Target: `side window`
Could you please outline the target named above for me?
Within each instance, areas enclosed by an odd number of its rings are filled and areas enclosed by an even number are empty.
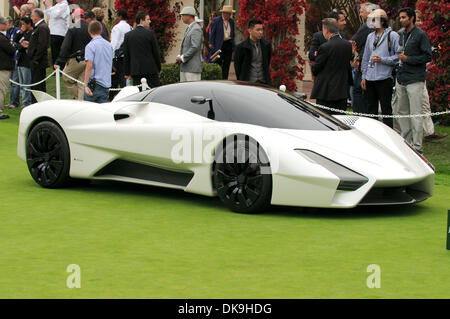
[[[200,105],[191,102],[191,97],[196,96],[202,96],[208,98],[213,98],[213,107],[215,115],[215,120],[222,120],[225,116],[217,102],[214,104],[214,97],[211,91],[203,89],[198,86],[185,86],[189,89],[184,90],[182,86],[173,87],[170,86],[157,88],[146,97],[144,101],[155,102],[170,105],[188,111],[206,118],[208,117],[209,105],[208,103]]]

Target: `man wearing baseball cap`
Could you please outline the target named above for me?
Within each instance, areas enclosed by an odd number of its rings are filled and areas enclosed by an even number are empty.
[[[8,88],[9,80],[11,72],[14,68],[14,58],[15,50],[13,46],[11,45],[9,40],[6,36],[7,24],[7,20],[0,16],[0,119],[6,119],[10,116],[3,114],[4,103]]]
[[[88,24],[85,20],[85,13],[83,9],[77,8],[72,12],[72,16],[74,24],[75,25],[68,30],[61,47],[60,52],[54,67],[58,65],[65,65],[63,72],[82,82],[84,81],[86,63],[84,59],[85,48],[91,40],[88,30]],[[67,77],[63,77],[64,83],[75,99],[83,100],[84,94],[84,86]]]
[[[201,55],[203,39],[203,33],[202,29],[195,19],[196,13],[194,7],[184,7],[180,14],[184,23],[188,25],[182,41],[180,55],[176,58],[176,62],[180,64],[180,82],[191,81],[197,81],[201,80],[202,64],[202,57]]]

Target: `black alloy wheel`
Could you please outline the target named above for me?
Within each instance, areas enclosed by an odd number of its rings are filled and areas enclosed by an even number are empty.
[[[268,207],[270,203],[272,192],[272,178],[270,170],[270,166],[267,156],[261,146],[253,139],[243,135],[234,135],[227,138],[216,152],[213,173],[213,185],[220,199],[227,207],[233,211],[243,213],[253,213],[262,211]]]
[[[65,186],[69,182],[70,154],[68,143],[64,133],[59,126],[52,122],[48,121],[44,121],[36,125],[31,131],[27,139],[26,146],[26,156],[28,168],[34,180],[41,186],[47,188],[57,188]]]

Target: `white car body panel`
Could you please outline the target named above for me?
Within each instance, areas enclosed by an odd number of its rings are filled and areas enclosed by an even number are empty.
[[[346,208],[355,207],[373,187],[391,187],[412,185],[422,192],[433,195],[434,171],[416,154],[411,150],[397,133],[378,121],[366,118],[352,118],[353,129],[338,131],[318,131],[275,129],[246,124],[214,121],[172,106],[148,102],[114,102],[102,104],[76,101],[54,100],[34,104],[22,110],[20,121],[18,144],[18,156],[26,161],[26,137],[36,120],[47,118],[58,123],[68,139],[71,155],[70,176],[75,178],[106,179],[175,188],[207,196],[215,196],[211,176],[215,147],[227,136],[234,134],[247,134],[259,142],[268,155],[272,170],[272,204],[296,206]],[[110,175],[95,176],[100,170],[117,159],[149,165],[171,171],[194,173],[187,185],[183,186],[126,176]],[[335,174],[300,153],[296,149],[310,150],[336,162],[366,177],[369,181],[354,191],[337,191],[340,180]],[[184,133],[192,135],[213,132],[205,145],[200,145],[203,155],[188,162],[177,163],[172,160],[172,153],[180,142],[178,138]],[[128,118],[115,121],[114,114],[127,114]],[[200,146],[193,144],[192,153]],[[337,116],[343,120],[347,118]]]

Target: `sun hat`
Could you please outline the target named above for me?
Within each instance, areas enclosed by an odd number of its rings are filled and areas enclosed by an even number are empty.
[[[224,5],[222,9],[222,10],[219,11],[221,12],[230,13],[234,13],[236,12],[231,5]]]
[[[382,9],[377,9],[373,11],[368,15],[368,17],[373,18],[383,18],[387,20],[388,18],[386,12]]]
[[[180,15],[190,15],[194,17],[196,16],[196,13],[194,8],[192,7],[186,6],[188,7],[184,7],[180,13]]]

